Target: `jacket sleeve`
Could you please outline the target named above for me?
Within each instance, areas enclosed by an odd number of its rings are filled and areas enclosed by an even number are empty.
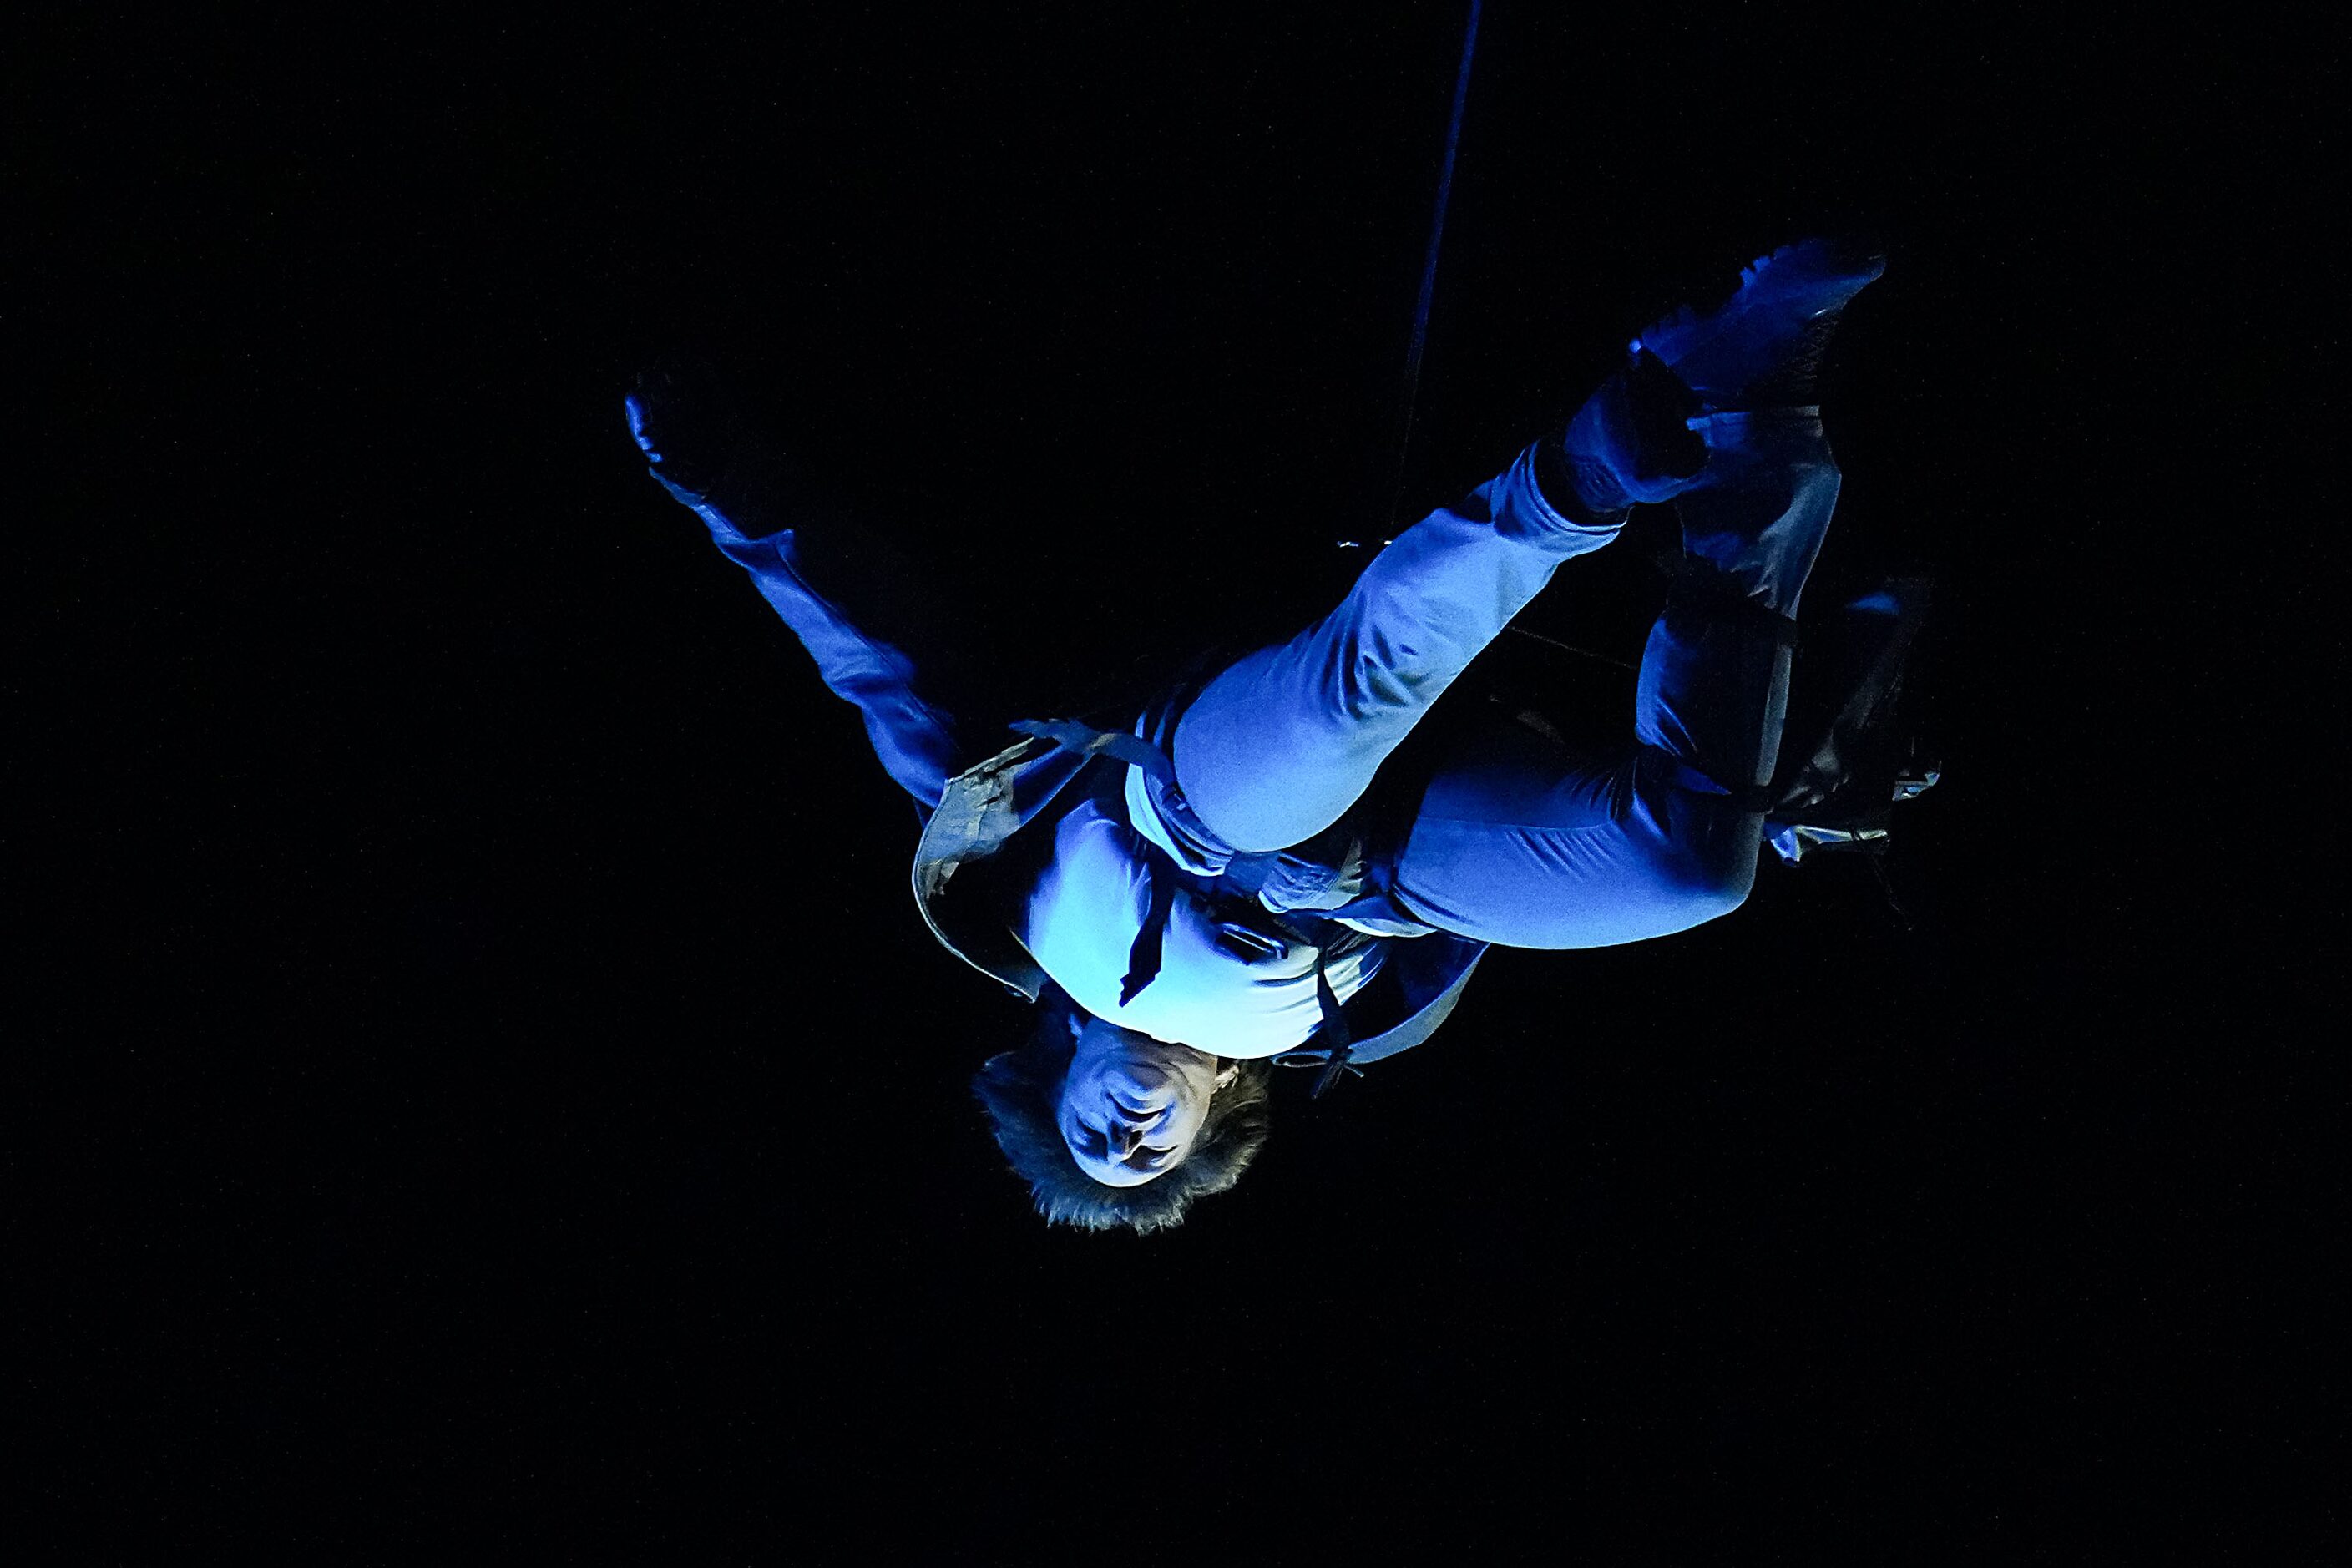
[[[946,782],[971,761],[953,696],[945,689],[950,651],[940,644],[941,620],[921,569],[882,538],[856,528],[836,505],[804,486],[781,455],[762,451],[740,462],[705,496],[662,482],[707,524],[720,552],[742,568],[814,659],[825,687],[857,709],[883,770],[915,799],[920,816],[938,806]]]

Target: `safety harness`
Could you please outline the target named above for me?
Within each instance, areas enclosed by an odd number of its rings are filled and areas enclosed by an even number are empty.
[[[1311,1096],[1319,1099],[1343,1072],[1357,1072],[1350,1028],[1328,973],[1328,956],[1347,929],[1337,921],[1299,910],[1272,910],[1259,897],[1282,857],[1275,853],[1236,855],[1223,872],[1213,878],[1191,871],[1155,848],[1150,898],[1144,920],[1131,946],[1118,1001],[1125,1007],[1157,977],[1162,965],[1166,929],[1179,888],[1188,889],[1223,916],[1219,924],[1229,932],[1264,926],[1316,952],[1315,981],[1321,1024],[1314,1053],[1284,1053],[1277,1065],[1322,1067]],[[1079,758],[1107,757],[1136,766],[1164,784],[1173,787],[1176,771],[1164,752],[1135,734],[1098,730],[1074,720],[1019,721],[1012,729],[1052,742],[1058,750]]]

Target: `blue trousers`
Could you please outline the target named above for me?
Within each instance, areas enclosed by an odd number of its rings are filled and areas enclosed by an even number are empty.
[[[1790,650],[1748,621],[1669,606],[1648,635],[1630,722],[1608,732],[1546,736],[1514,725],[1469,741],[1438,766],[1383,879],[1399,906],[1431,926],[1503,945],[1547,950],[1611,945],[1681,931],[1738,907],[1755,878],[1764,818],[1730,788],[1766,784],[1776,763],[1790,669]],[[1513,510],[1540,509],[1528,453],[1508,472],[1407,530],[1370,560],[1339,606],[1291,638],[1245,655],[1211,679],[1182,714],[1171,747],[1178,784],[1200,828],[1234,851],[1282,849],[1315,837],[1366,794],[1376,772],[1466,667],[1570,558],[1607,540],[1531,526]],[[830,689],[857,708],[883,768],[928,812],[953,773],[987,752],[931,691],[924,671],[940,654],[881,637],[794,529],[751,538],[718,506],[684,497],[800,637]],[[1702,417],[1710,459],[1694,485],[1676,499],[1686,544],[1764,606],[1791,615],[1838,497],[1840,479],[1815,409]]]
[[[1503,945],[1544,950],[1612,945],[1681,931],[1738,908],[1752,886],[1761,842],[1763,815],[1723,785],[1751,789],[1770,781],[1785,714],[1791,653],[1749,621],[1669,607],[1647,637],[1631,722],[1614,732],[1546,736],[1515,724],[1469,741],[1438,767],[1386,879],[1406,912],[1444,931]],[[1547,583],[1565,555],[1538,531],[1505,526],[1518,469],[1412,527],[1370,561],[1340,606],[1286,643],[1254,651],[1217,676],[1186,710],[1173,739],[1177,781],[1192,814],[1223,844],[1243,852],[1285,847],[1318,833],[1367,790],[1377,769],[1474,658]],[[1841,483],[1815,409],[1711,416],[1696,422],[1710,452],[1697,482],[1675,500],[1687,544],[1765,609],[1792,613],[1833,509]]]

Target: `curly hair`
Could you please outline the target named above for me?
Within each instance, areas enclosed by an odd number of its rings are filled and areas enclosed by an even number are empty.
[[[1047,1220],[1097,1232],[1124,1226],[1144,1234],[1181,1223],[1194,1200],[1232,1187],[1263,1145],[1269,1131],[1271,1070],[1265,1061],[1244,1060],[1235,1078],[1213,1095],[1195,1142],[1182,1162],[1142,1185],[1118,1188],[1094,1181],[1077,1166],[1057,1126],[1056,1109],[1076,1043],[1088,1016],[1050,983],[1039,999],[1040,1018],[1025,1046],[992,1057],[972,1079],[973,1090],[989,1115],[996,1141],[1017,1175],[1029,1184],[1038,1212]]]

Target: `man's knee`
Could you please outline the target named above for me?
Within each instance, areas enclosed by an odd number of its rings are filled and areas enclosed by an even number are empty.
[[[1685,930],[1727,915],[1740,907],[1750,894],[1757,872],[1758,847],[1754,834],[1732,833],[1679,845],[1657,867],[1664,900],[1676,918],[1675,930]]]

